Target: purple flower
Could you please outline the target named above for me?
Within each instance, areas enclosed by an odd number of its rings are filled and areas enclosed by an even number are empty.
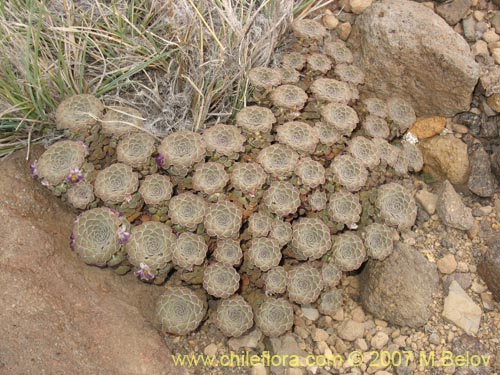
[[[74,250],[75,244],[75,235],[72,233],[70,237],[70,247],[73,251]]]
[[[161,168],[163,165],[165,161],[165,159],[164,155],[160,154],[158,154],[155,158],[155,159],[157,166]]]
[[[142,280],[150,280],[154,279],[155,275],[151,272],[151,270],[149,266],[143,263],[140,263],[140,269],[134,272],[134,274]]]
[[[30,166],[30,168],[32,175],[33,178],[38,178],[37,161],[36,159]]]
[[[119,227],[118,232],[119,241],[121,245],[125,244],[130,238],[130,233],[126,231],[127,229],[125,224],[124,224]]]
[[[86,155],[87,157],[90,151],[89,145],[88,147],[84,142],[79,140],[79,141],[76,142],[78,143],[84,147],[85,149]]]
[[[70,169],[70,171],[66,179],[67,181],[70,185],[74,185],[84,179],[84,175],[83,174],[79,168],[72,168],[74,169]]]

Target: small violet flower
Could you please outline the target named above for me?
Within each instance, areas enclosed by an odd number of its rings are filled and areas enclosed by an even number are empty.
[[[160,154],[155,157],[155,160],[158,167],[162,167],[165,161],[165,157],[161,154]]]
[[[30,166],[30,168],[32,175],[33,178],[38,178],[39,174],[38,176],[37,164],[37,160],[35,160]]]
[[[70,242],[69,244],[71,249],[74,250],[75,244],[75,237],[73,233],[72,233],[70,237]]]
[[[130,233],[125,230],[127,230],[126,225],[121,225],[118,230],[118,235],[120,244],[122,245],[126,243],[129,239],[131,235]]]
[[[80,141],[76,141],[80,144],[85,148],[86,156],[88,156],[90,151],[89,145],[88,147],[84,142],[79,140]]]
[[[66,179],[67,181],[70,185],[74,185],[84,179],[84,175],[83,174],[79,168],[72,168],[74,169],[70,169],[70,171]]]
[[[114,208],[110,208],[112,207],[108,208],[114,215],[118,217],[122,217],[123,215],[123,213]]]
[[[152,272],[149,266],[143,263],[140,263],[140,269],[134,272],[134,274],[142,280],[150,280],[154,279],[155,275]]]

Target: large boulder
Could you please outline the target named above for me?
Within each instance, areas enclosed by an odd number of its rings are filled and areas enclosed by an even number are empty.
[[[384,98],[399,96],[409,100],[413,105],[418,116],[430,116],[437,115],[448,117],[469,108],[473,91],[479,76],[479,69],[465,40],[448,25],[444,20],[422,4],[405,0],[384,0],[374,4],[363,12],[357,19],[350,36],[349,43],[355,55],[355,63],[364,69],[366,76],[365,92]]]
[[[101,269],[85,265],[69,248],[70,227],[76,215],[45,188],[31,178],[29,163],[24,160],[25,153],[19,152],[0,164],[0,215],[3,219],[0,228],[0,240],[2,247],[0,254],[0,374],[78,374],[82,375],[111,374],[115,375],[178,374],[184,373],[183,368],[173,366],[170,354],[162,338],[151,324],[156,297],[161,293],[161,288],[141,283],[133,275],[119,276],[109,269]]]
[[[422,254],[412,247],[405,244],[399,243],[392,254],[383,261],[369,260],[360,277],[361,301],[364,309],[379,318],[394,324],[403,326],[418,327],[424,325],[432,315],[431,307],[432,301],[432,294],[437,291],[439,278],[435,265],[429,262]]]

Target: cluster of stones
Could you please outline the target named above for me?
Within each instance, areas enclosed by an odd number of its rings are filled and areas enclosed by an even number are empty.
[[[146,131],[141,113],[129,107],[106,107],[92,95],[76,95],[61,102],[56,115],[57,125],[70,138],[51,145],[32,167],[34,175],[46,186],[81,211],[74,223],[71,246],[84,262],[98,266],[113,266],[121,274],[131,270],[144,282],[160,284],[167,282],[166,291],[158,302],[157,315],[162,331],[183,336],[196,329],[207,314],[207,297],[218,301],[210,318],[227,337],[240,336],[256,324],[266,336],[279,336],[293,327],[294,305],[317,304],[320,313],[332,315],[343,305],[339,286],[343,272],[355,272],[370,257],[381,261],[391,254],[398,231],[408,230],[415,222],[417,209],[412,193],[400,183],[408,173],[422,169],[422,155],[414,144],[400,139],[416,119],[412,107],[402,99],[359,98],[357,86],[363,84],[364,73],[353,65],[352,53],[343,41],[334,37],[319,23],[313,20],[299,20],[292,25],[296,44],[282,56],[280,67],[257,67],[249,72],[253,101],[235,116],[234,124],[217,124],[200,133],[178,130],[160,141]]]

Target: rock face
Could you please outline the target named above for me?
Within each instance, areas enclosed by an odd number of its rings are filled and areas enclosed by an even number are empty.
[[[489,248],[483,256],[479,265],[478,270],[479,274],[486,284],[492,293],[495,299],[500,302],[500,244],[497,237],[496,242],[492,243]]]
[[[482,315],[482,310],[467,294],[456,281],[453,281],[449,288],[449,292],[444,301],[444,306],[443,317],[459,327],[469,334],[474,334],[478,332]]]
[[[357,19],[350,36],[349,43],[355,53],[355,63],[363,67],[366,77],[366,92],[384,98],[399,96],[411,102],[418,116],[439,116],[450,117],[457,113],[469,109],[471,95],[479,76],[479,69],[465,40],[457,33],[440,17],[423,5],[407,0],[383,0],[366,9]]]
[[[424,160],[424,171],[430,174],[441,181],[448,179],[452,184],[459,185],[467,184],[470,168],[468,153],[466,144],[451,134],[450,134],[430,138],[419,142],[419,146],[423,154]]]
[[[490,157],[481,145],[474,145],[471,147],[477,147],[472,152],[470,156],[470,176],[467,184],[470,190],[475,194],[482,197],[491,197],[495,192],[495,179],[491,171],[491,166]]]
[[[474,225],[474,219],[471,212],[471,209],[465,206],[459,194],[454,189],[449,181],[445,181],[442,185],[438,199],[436,210],[438,215],[443,223],[448,226],[457,229],[465,231],[471,229]]]
[[[160,336],[150,323],[156,297],[161,293],[161,288],[142,284],[131,275],[121,277],[111,271],[88,266],[81,262],[69,248],[70,225],[76,215],[38,183],[32,180],[24,154],[16,153],[6,161],[0,162],[0,215],[3,219],[0,228],[0,284],[2,288],[0,295],[0,373],[31,375],[36,374],[80,374],[84,375],[107,374],[125,375],[134,374],[180,374],[185,372],[173,366],[168,349]]]
[[[447,23],[453,26],[461,20],[465,15],[470,8],[472,0],[453,0],[453,1],[440,4],[436,6],[436,13],[440,15]]]
[[[377,317],[391,323],[403,326],[418,327],[424,325],[431,316],[430,306],[432,302],[432,293],[436,291],[439,279],[436,266],[432,264],[421,254],[415,249],[405,244],[399,243],[396,247],[392,255],[383,261],[369,260],[361,275],[360,285],[362,306],[368,311]]]

